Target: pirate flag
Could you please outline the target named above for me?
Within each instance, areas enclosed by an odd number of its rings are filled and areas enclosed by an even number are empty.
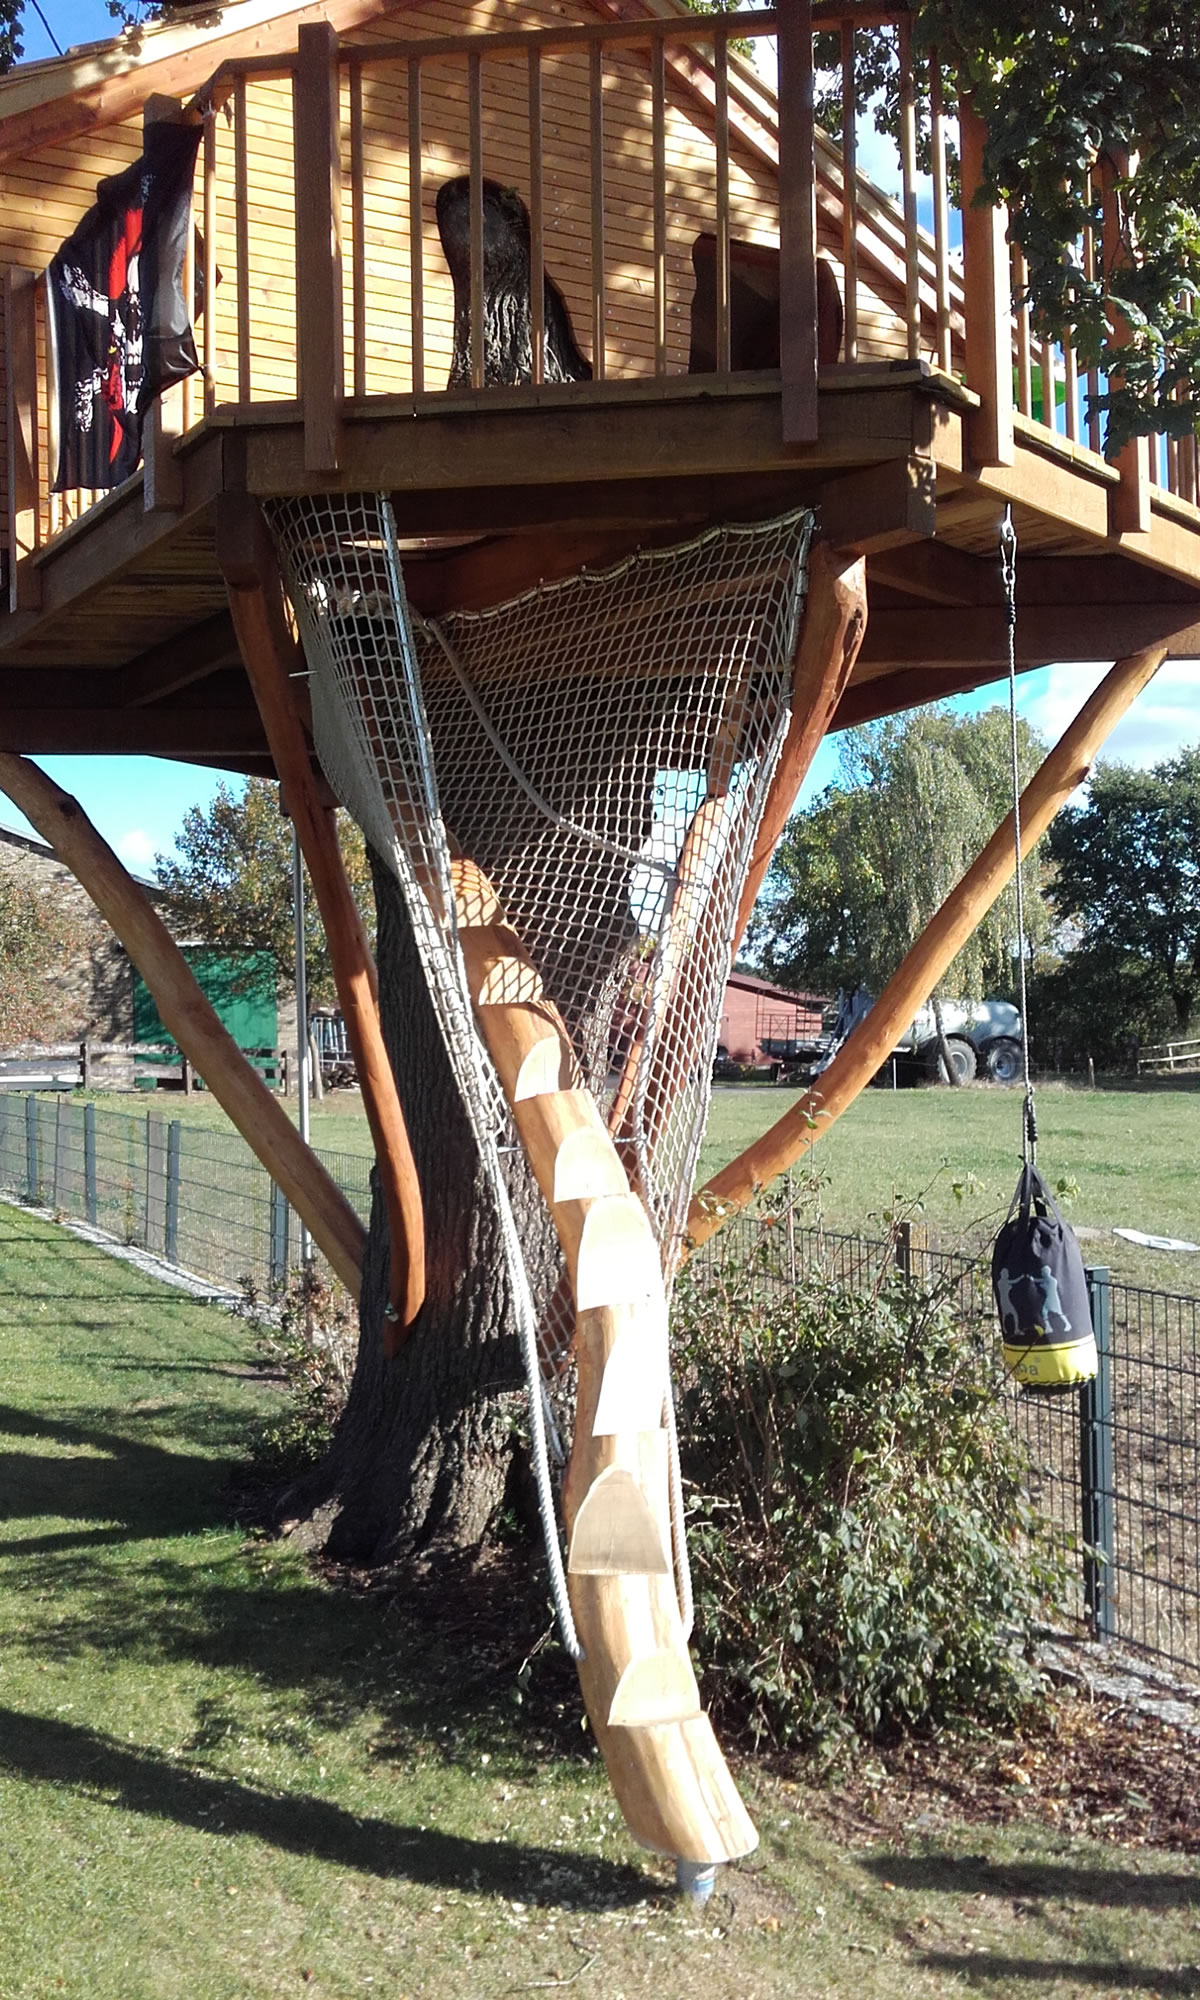
[[[195,161],[201,135],[200,125],[154,122],[146,126],[144,155],[124,172],[98,183],[96,203],[50,262],[47,287],[59,414],[59,457],[53,489],[116,487],[135,470],[141,455],[142,420],[149,405],[164,389],[197,369],[198,361],[182,279]]]

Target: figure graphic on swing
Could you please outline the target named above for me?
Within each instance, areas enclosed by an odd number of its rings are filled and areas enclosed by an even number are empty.
[[[1049,1266],[1043,1263],[1037,1276],[1027,1272],[1012,1275],[1005,1269],[996,1274],[996,1289],[1004,1335],[1009,1336],[1024,1332],[1046,1337],[1057,1333],[1065,1336],[1073,1331],[1072,1324],[1063,1307],[1057,1278]],[[1024,1323],[1013,1294],[1023,1284],[1037,1301],[1032,1314]]]

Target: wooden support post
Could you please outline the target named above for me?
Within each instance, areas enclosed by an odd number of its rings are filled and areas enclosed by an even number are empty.
[[[421,1191],[402,1110],[380,1028],[375,966],[341,858],[333,815],[314,776],[309,748],[293,698],[290,677],[303,663],[286,618],[283,588],[273,545],[258,505],[246,496],[223,495],[218,504],[217,547],[238,642],[322,917],[340,1003],[375,1148],[389,1220],[391,1271],[386,1349],[390,1354],[419,1313],[425,1293],[425,1239]]]
[[[156,398],[147,412],[143,428],[143,499],[145,512],[178,512],[184,501],[183,465],[174,449],[184,430],[184,384],[177,381]],[[153,94],[146,100],[143,116],[143,129],[154,123],[182,123],[185,116],[183,102],[177,97]],[[190,316],[192,303],[189,297],[187,307]]]
[[[341,412],[344,390],[341,212],[340,97],[337,32],[329,22],[315,22],[299,27],[293,108],[295,177],[296,291],[298,394],[303,404],[305,465],[311,471],[336,471],[341,451]]]
[[[11,612],[40,609],[42,579],[29,560],[38,543],[38,471],[36,273],[10,266],[4,276],[7,466],[8,605]]]
[[[1149,533],[1151,526],[1150,485],[1150,438],[1131,438],[1114,459],[1119,473],[1119,485],[1108,490],[1109,532],[1115,536]],[[1117,272],[1129,261],[1129,250],[1122,233],[1115,164],[1106,156],[1101,164],[1100,177],[1103,196],[1102,254],[1106,281],[1111,285]],[[1126,346],[1132,335],[1126,316],[1109,306],[1114,342]]]
[[[860,556],[846,560],[822,541],[814,546],[809,557],[808,589],[794,671],[791,721],[768,793],[739,908],[732,949],[735,957],[780,837],[795,804],[796,796],[848,683],[865,634],[867,618],[866,563]]]
[[[779,196],[780,258],[780,360],[782,383],[782,433],[785,443],[813,442],[818,437],[818,335],[816,272],[816,207],[812,0],[781,0],[778,9]]]
[[[264,1166],[297,1209],[340,1279],[357,1298],[366,1231],[345,1197],[305,1144],[221,1023],[199,987],[181,951],[144,894],[88,820],[79,805],[29,760],[11,753],[0,753],[0,785],[85,889],[128,952],[147,985],[167,1031],[201,1071],[208,1086]]]
[[[789,1166],[849,1106],[888,1057],[899,1038],[1015,871],[1013,818],[1010,813],[954,889],[886,987],[819,1080],[779,1121],[700,1190],[689,1210],[688,1233],[692,1249],[706,1241],[728,1216],[747,1206],[757,1191]],[[1030,781],[1021,798],[1022,833],[1028,852],[1090,770],[1094,757],[1117,722],[1166,657],[1168,646],[1160,644],[1116,663]]]
[[[981,406],[968,419],[968,442],[972,459],[980,466],[1006,466],[1015,463],[1013,408],[1013,326],[1009,251],[1007,240],[1007,210],[1002,206],[974,207],[973,197],[983,178],[984,122],[964,96],[960,103],[960,117],[966,368],[966,385],[981,396]]]

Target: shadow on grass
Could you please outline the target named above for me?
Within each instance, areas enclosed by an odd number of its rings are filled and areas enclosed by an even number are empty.
[[[651,1885],[632,1867],[554,1849],[472,1839],[349,1812],[336,1805],[296,1792],[283,1794],[184,1768],[145,1750],[134,1750],[93,1729],[0,1707],[0,1766],[9,1776],[105,1798],[120,1809],[232,1839],[248,1835],[284,1851],[387,1878],[399,1878],[436,1887],[479,1890],[542,1905],[618,1907],[642,1901]]]
[[[181,1405],[153,1403],[141,1410],[135,1406],[121,1414],[125,1429],[108,1429],[64,1419],[45,1418],[23,1409],[0,1405],[0,1437],[33,1440],[56,1448],[51,1451],[0,1451],[0,1519],[30,1520],[42,1515],[74,1522],[102,1521],[109,1541],[118,1523],[130,1539],[180,1535],[228,1522],[227,1468],[208,1453],[224,1452],[234,1457],[245,1445],[245,1417],[221,1404],[193,1400]],[[151,1422],[194,1450],[175,1451],[161,1443],[131,1435],[141,1422]],[[18,1536],[0,1545],[0,1554],[32,1554],[36,1542]]]
[[[1031,1990],[1044,1992],[1069,1979],[1073,1993],[1090,1984],[1108,1994],[1122,1990],[1144,1993],[1166,2000],[1166,1996],[1196,1996],[1200,1991],[1200,1970],[1191,1967],[1173,1971],[1129,1961],[1108,1960],[1089,1962],[1036,1959],[980,1952],[961,1956],[951,1953],[922,1954],[916,1961],[923,1969],[952,1976],[957,1991],[963,1984],[991,1989],[994,1981],[1023,1979],[1029,1981]]]
[[[895,1853],[869,1859],[862,1864],[868,1871],[896,1887],[926,1892],[1091,1902],[1100,1905],[1160,1907],[1195,1902],[1200,1885],[1195,1874],[1136,1872],[1128,1868],[1075,1867],[1069,1860],[992,1862],[984,1856],[935,1853],[914,1856]]]

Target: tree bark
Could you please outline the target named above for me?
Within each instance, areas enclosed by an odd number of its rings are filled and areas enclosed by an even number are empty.
[[[497,1214],[440,1035],[399,888],[391,874],[372,860],[379,918],[377,951],[382,1028],[405,1112],[423,1195],[426,1221],[426,1299],[410,1333],[393,1359],[385,1359],[379,1334],[386,1297],[388,1250],[386,1213],[373,1175],[373,1204],[363,1275],[360,1348],[346,1409],[326,1460],[279,1499],[280,1519],[314,1519],[330,1557],[371,1566],[415,1555],[457,1553],[480,1545],[506,1493],[524,1403],[522,1370]],[[543,1206],[531,1184],[527,1218],[538,1246],[549,1237]]]

